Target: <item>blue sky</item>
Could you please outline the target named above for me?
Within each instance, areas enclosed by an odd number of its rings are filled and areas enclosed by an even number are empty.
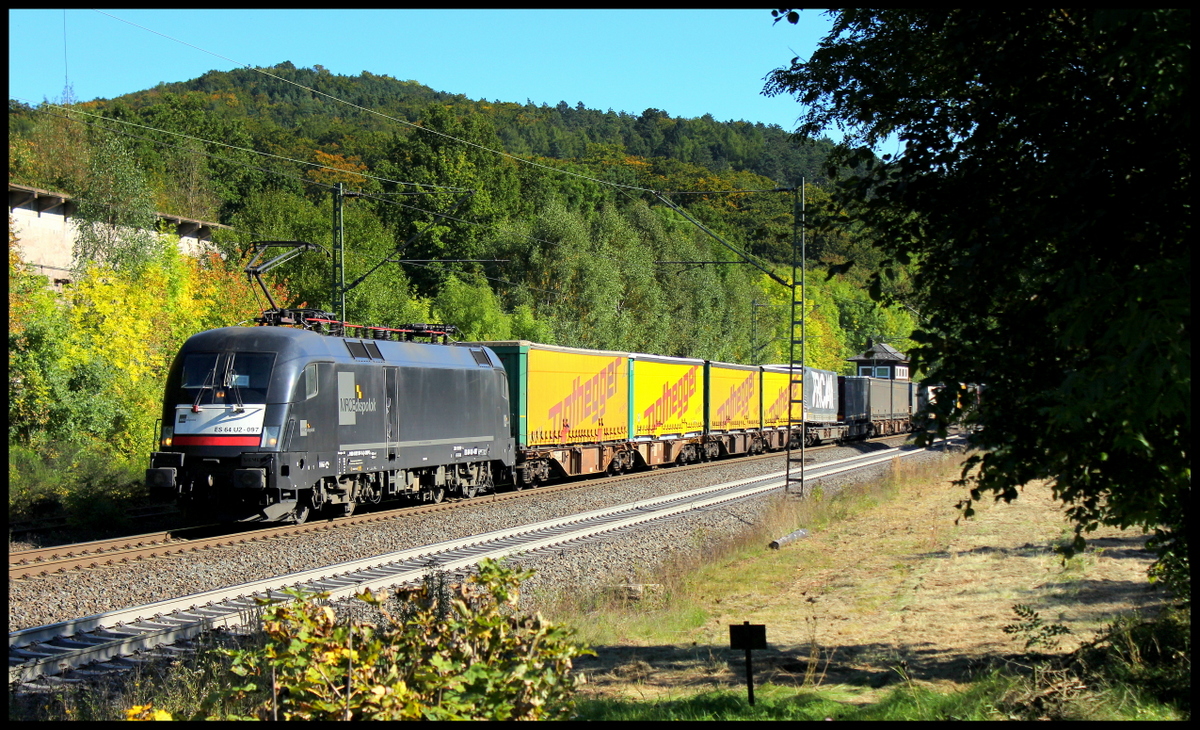
[[[243,64],[270,66],[286,60],[300,66],[322,65],[334,73],[356,75],[365,70],[480,99],[574,105],[639,114],[649,106],[678,117],[696,117],[710,112],[719,121],[742,119],[793,129],[801,108],[791,97],[763,97],[764,76],[797,55],[807,57],[831,25],[826,15],[805,10],[799,26],[773,21],[769,10],[134,10],[103,11],[234,60],[227,60],[90,10],[9,10],[9,96],[30,103],[60,99],[68,77],[77,101],[112,97],[169,82],[191,79],[213,69],[229,70]]]

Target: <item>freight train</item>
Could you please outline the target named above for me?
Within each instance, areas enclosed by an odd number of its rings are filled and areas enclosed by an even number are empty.
[[[186,513],[226,521],[303,522],[316,512],[346,516],[359,504],[402,498],[435,503],[449,497],[470,498],[506,485],[519,489],[551,480],[784,449],[804,439],[807,445],[909,431],[919,389],[911,382],[847,376],[810,368],[793,388],[787,366],[754,366],[635,353],[577,349],[524,342],[449,342],[448,330],[427,326],[361,330],[361,337],[316,332],[324,321],[300,314],[291,319],[304,327],[228,327],[191,336],[173,360],[166,383],[158,450],[152,453],[145,480],[152,491],[173,493]],[[798,415],[804,390],[810,395],[803,423],[789,424],[789,407]]]

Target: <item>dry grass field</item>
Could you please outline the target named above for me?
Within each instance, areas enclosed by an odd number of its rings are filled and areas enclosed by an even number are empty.
[[[955,504],[964,491],[949,483],[958,470],[951,462],[932,468],[899,466],[892,480],[800,508],[799,525],[815,525],[811,536],[774,552],[763,548],[769,539],[762,531],[723,558],[696,568],[655,606],[652,599],[627,608],[627,624],[609,624],[591,637],[599,656],[579,663],[588,678],[584,696],[649,700],[668,698],[703,690],[744,686],[744,653],[728,649],[728,625],[748,622],[767,625],[768,650],[754,652],[755,684],[820,686],[851,702],[871,702],[885,686],[902,680],[948,690],[963,684],[980,669],[1024,654],[1025,638],[1004,633],[1003,626],[1018,622],[1013,605],[1031,605],[1047,624],[1059,623],[1070,629],[1055,651],[1066,652],[1089,640],[1117,614],[1136,610],[1151,615],[1164,604],[1164,596],[1149,585],[1145,573],[1153,557],[1143,549],[1147,537],[1139,532],[1103,529],[1089,535],[1088,550],[1065,563],[1053,548],[1071,534],[1068,525],[1045,484],[1029,484],[1015,503],[978,503],[973,519],[959,521]]]

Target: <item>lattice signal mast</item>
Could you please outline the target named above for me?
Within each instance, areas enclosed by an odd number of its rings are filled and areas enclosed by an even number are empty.
[[[795,199],[794,206],[799,209],[799,215],[794,214],[792,277],[791,284],[791,315],[789,361],[789,399],[787,453],[785,484],[785,493],[805,496],[805,449],[807,438],[804,425],[806,393],[804,385],[804,375],[806,371],[806,314],[804,310],[806,275],[806,244],[805,215],[806,209],[805,180],[802,176]],[[797,426],[800,430],[798,455],[793,447],[797,439],[794,434]],[[796,398],[798,384],[800,397]],[[797,344],[800,348],[797,360]]]

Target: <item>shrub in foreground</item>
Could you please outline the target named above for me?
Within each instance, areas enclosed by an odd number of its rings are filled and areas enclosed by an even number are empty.
[[[361,621],[338,622],[332,608],[317,601],[328,594],[293,593],[294,601],[270,604],[262,617],[266,640],[260,648],[225,650],[232,658],[233,683],[212,693],[194,719],[373,720],[428,719],[520,720],[561,718],[571,711],[576,678],[571,672],[573,658],[591,652],[571,641],[571,630],[547,622],[539,615],[520,615],[516,608],[519,584],[531,575],[489,560],[480,565],[478,574],[452,592],[447,605],[430,585],[409,595],[399,617],[392,616],[380,599],[368,591],[356,597],[377,609],[384,619],[381,626]],[[128,712],[129,719],[170,719],[151,705],[138,705]],[[252,700],[248,714],[224,713],[224,707],[246,707],[246,699]]]

